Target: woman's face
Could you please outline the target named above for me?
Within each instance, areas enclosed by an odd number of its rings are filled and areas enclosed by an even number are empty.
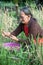
[[[20,21],[21,19],[22,23],[27,24],[28,24],[28,23],[30,20],[30,16],[27,16],[22,10],[20,13]]]

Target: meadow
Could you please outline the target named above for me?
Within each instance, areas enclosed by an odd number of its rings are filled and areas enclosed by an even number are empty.
[[[0,47],[0,65],[43,65],[43,45],[40,46],[40,44],[39,46],[37,41],[36,49],[33,43],[33,38],[31,41],[31,46],[29,49],[27,45],[27,49],[24,53],[23,50],[22,46],[18,52],[15,48],[14,51],[9,51],[9,50],[2,47]],[[4,38],[2,35],[2,32],[3,30],[7,32],[10,31],[10,32],[14,30],[19,24],[16,13],[16,11],[12,11],[12,8],[10,12],[6,11],[5,11],[2,9],[6,6],[10,6],[11,7],[15,5],[12,3],[8,4],[10,3],[1,3],[0,6],[1,6],[0,13],[0,44],[2,44],[6,42],[10,42],[13,41],[13,42],[15,41],[8,38]],[[31,8],[32,9],[30,9],[33,15],[33,18],[34,16],[37,20],[40,26],[43,28],[43,8],[42,11],[37,9],[37,7],[35,10],[35,7],[36,5],[32,3],[30,4]],[[24,38],[22,39],[26,38],[27,39],[24,33],[23,32],[17,37],[20,38]],[[19,43],[22,44],[24,43]],[[20,7],[19,6],[19,8],[20,8]]]

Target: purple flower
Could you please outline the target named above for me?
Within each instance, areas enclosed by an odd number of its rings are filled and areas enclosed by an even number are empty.
[[[20,44],[15,42],[7,42],[3,44],[3,47],[14,47],[12,48],[16,47],[20,47]]]

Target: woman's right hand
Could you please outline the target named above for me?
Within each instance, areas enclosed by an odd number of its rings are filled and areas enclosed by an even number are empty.
[[[3,37],[8,37],[12,39],[13,40],[17,41],[17,43],[19,39],[15,36],[13,35],[9,32],[7,32],[3,31],[2,34]]]
[[[10,32],[7,32],[3,31],[2,34],[3,37],[10,37]]]

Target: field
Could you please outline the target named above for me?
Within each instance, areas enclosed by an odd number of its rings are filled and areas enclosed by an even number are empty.
[[[4,49],[6,48],[0,47],[0,65],[43,65],[43,46],[41,45],[40,47],[37,42],[36,48],[36,50],[34,45],[33,42],[33,38],[31,42],[31,46],[29,49],[27,45],[27,49],[24,53],[23,50],[22,46],[19,51],[18,51],[14,49],[14,51],[10,51],[7,49],[8,50]],[[10,31],[10,32],[14,30],[19,24],[16,13],[16,11],[12,11],[12,8],[10,12],[6,11],[3,10],[4,6],[10,6],[11,7],[15,5],[11,3],[10,4],[8,3],[2,3],[0,4],[2,9],[0,9],[0,44],[2,44],[6,42],[9,42],[14,41],[8,38],[4,38],[2,35],[2,32],[3,30],[7,32]],[[30,4],[31,8],[32,9],[30,9],[33,15],[33,18],[34,16],[37,20],[40,26],[43,28],[43,8],[42,11],[37,9],[37,7],[35,10],[35,6],[37,5],[33,4]],[[24,38],[22,39],[26,38],[25,34],[23,32],[17,37],[20,38]],[[22,44],[24,43],[19,43]],[[20,8],[20,7],[19,6],[19,8]]]

